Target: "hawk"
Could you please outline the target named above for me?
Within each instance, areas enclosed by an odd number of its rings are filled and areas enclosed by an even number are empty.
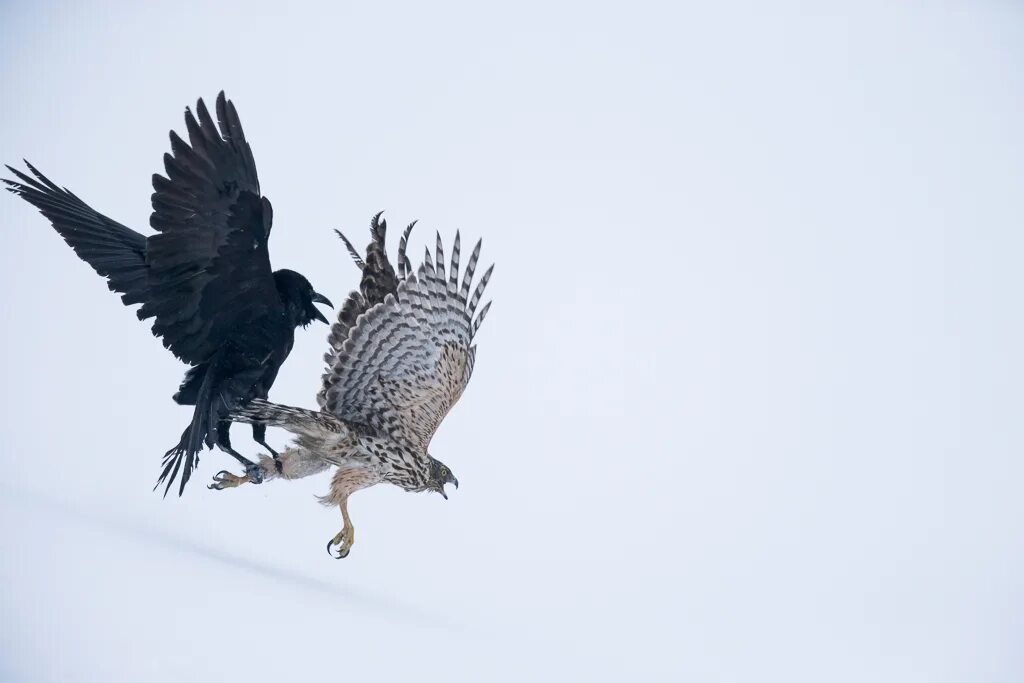
[[[176,446],[166,453],[157,486],[166,481],[165,496],[181,469],[179,496],[183,491],[204,447],[216,445],[242,463],[252,481],[259,484],[261,468],[231,448],[228,412],[253,398],[265,398],[293,345],[295,328],[328,319],[313,304],[332,305],[299,272],[271,269],[268,247],[273,212],[269,200],[261,195],[254,159],[234,105],[222,91],[216,99],[216,124],[201,98],[194,114],[186,108],[185,120],[189,143],[170,132],[171,153],[163,155],[166,177],[154,173],[151,224],[157,233],[145,236],[99,213],[69,191],[58,186],[26,162],[32,176],[7,166],[18,180],[3,179],[9,190],[37,207],[80,258],[104,278],[126,305],[143,304],[137,313],[140,319],[154,318],[152,331],[176,357],[191,365],[173,401],[194,407],[193,416]],[[253,439],[274,454],[265,440],[265,425],[253,426]]]
[[[329,493],[320,499],[325,505],[339,505],[344,528],[327,543],[327,550],[340,560],[348,555],[354,542],[354,528],[347,509],[348,498],[354,492],[386,481],[412,492],[435,491],[447,499],[445,484],[459,485],[450,468],[428,452],[429,443],[444,417],[461,396],[473,372],[476,350],[473,340],[491,305],[477,309],[494,267],[490,266],[470,293],[482,243],[477,241],[460,282],[460,235],[456,233],[447,274],[442,241],[438,233],[434,260],[428,251],[415,273],[405,252],[412,224],[405,230],[398,248],[397,273],[387,258],[385,247],[386,223],[377,215],[371,223],[371,240],[365,260],[345,241],[362,272],[360,289],[351,293],[330,333],[327,367],[318,396],[319,412],[256,400],[230,413],[235,421],[282,427],[297,437],[277,461],[261,458],[265,479],[297,479],[335,467]],[[224,489],[243,484],[250,479],[223,471],[217,474],[209,488]]]

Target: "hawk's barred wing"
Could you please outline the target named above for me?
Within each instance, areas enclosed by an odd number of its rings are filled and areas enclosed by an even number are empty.
[[[164,156],[167,178],[154,174],[151,224],[159,233],[148,238],[146,259],[149,271],[149,298],[139,312],[141,318],[156,316],[153,331],[177,357],[194,365],[207,360],[239,326],[284,310],[272,276],[267,245],[272,219],[271,203],[261,196],[254,160],[233,104],[220,92],[216,104],[219,129],[201,99],[197,104],[195,117],[188,109],[185,116],[190,145],[171,132],[172,153]]]
[[[460,287],[459,278],[460,238],[457,233],[447,279],[441,237],[437,236],[436,265],[428,255],[417,271],[399,282],[397,291],[361,315],[335,353],[333,364],[325,378],[322,392],[324,409],[344,421],[363,425],[424,452],[439,424],[461,395],[472,373],[475,351],[472,340],[489,308],[489,303],[476,314],[477,306],[492,272],[493,265],[482,277],[470,299],[469,293],[481,246],[477,242]]]
[[[328,336],[329,349],[324,358],[328,368],[323,378],[324,384],[317,396],[318,405],[325,410],[327,381],[342,344],[360,316],[373,306],[384,301],[385,297],[396,292],[400,278],[404,279],[408,260],[405,256],[406,243],[415,221],[406,228],[402,236],[398,253],[399,276],[395,271],[387,256],[386,247],[387,222],[381,216],[383,212],[379,212],[372,219],[370,225],[371,241],[367,247],[365,260],[361,257],[353,245],[341,232],[336,230],[356,264],[361,271],[360,289],[352,291],[343,303],[339,315]]]

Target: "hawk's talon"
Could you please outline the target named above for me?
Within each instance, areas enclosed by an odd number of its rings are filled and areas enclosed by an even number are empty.
[[[347,526],[327,543],[327,550],[330,555],[336,559],[343,559],[349,555],[354,541],[354,527]],[[331,549],[334,545],[338,546],[336,555]]]
[[[208,485],[208,489],[217,490],[223,490],[227,488],[233,488],[238,486],[245,482],[249,481],[248,477],[235,475],[226,470],[222,470],[213,476],[213,483]]]

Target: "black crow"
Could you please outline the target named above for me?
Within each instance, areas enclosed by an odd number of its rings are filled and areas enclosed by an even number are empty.
[[[106,280],[126,305],[143,304],[137,313],[139,319],[155,318],[152,331],[177,358],[191,365],[174,399],[178,404],[195,406],[193,417],[177,445],[166,453],[157,486],[166,481],[165,496],[182,466],[179,496],[198,463],[198,452],[215,444],[241,462],[253,483],[262,481],[262,469],[230,447],[228,413],[255,398],[266,398],[280,368],[292,349],[295,328],[314,321],[329,322],[314,304],[333,305],[296,271],[271,269],[267,245],[272,223],[272,205],[260,192],[255,164],[233,103],[221,92],[216,100],[217,125],[200,98],[194,114],[186,108],[185,119],[189,142],[170,132],[172,154],[164,154],[165,177],[154,173],[151,224],[157,232],[147,237],[96,212],[75,195],[53,183],[25,161],[34,178],[9,166],[18,180],[3,179],[9,190],[35,205],[76,253]],[[276,455],[265,440],[265,427],[253,427],[254,440]]]

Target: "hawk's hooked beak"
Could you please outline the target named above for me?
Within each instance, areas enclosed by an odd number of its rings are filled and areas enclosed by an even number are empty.
[[[332,308],[334,306],[328,298],[318,293],[314,292],[311,299],[314,303],[324,304]],[[313,318],[326,324],[330,325],[329,321],[316,307],[312,307],[312,314]]]
[[[448,497],[444,489],[445,485],[449,483],[455,484],[454,485],[457,490],[459,486],[458,480],[454,477],[452,477],[446,481],[439,486],[437,490],[443,496],[445,500],[448,500]]]

